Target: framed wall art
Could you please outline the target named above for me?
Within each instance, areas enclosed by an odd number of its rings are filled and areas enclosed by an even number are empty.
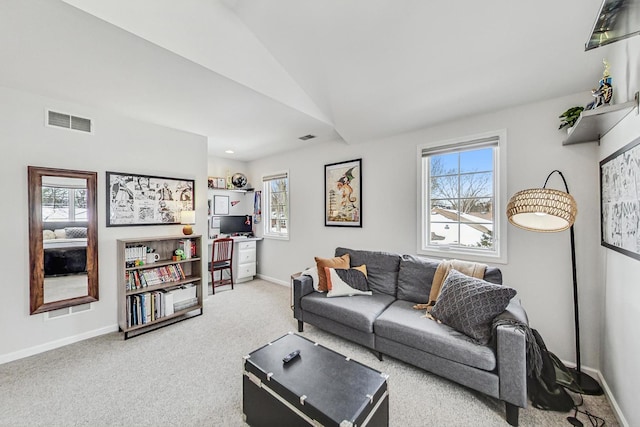
[[[214,195],[214,208],[213,215],[229,215],[229,196]]]
[[[353,160],[325,165],[324,175],[325,181],[325,226],[362,227],[362,175],[361,168],[362,158]]]
[[[208,177],[208,188],[213,189],[225,189],[226,187],[226,179],[222,177]]]
[[[184,210],[195,210],[195,184],[194,180],[106,171],[106,191],[107,227],[122,226],[158,225],[180,224],[180,212]]]
[[[640,137],[606,158],[600,162],[601,214],[601,245],[636,259],[640,260]]]

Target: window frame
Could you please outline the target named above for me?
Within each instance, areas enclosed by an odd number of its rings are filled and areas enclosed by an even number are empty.
[[[66,192],[67,204],[66,206],[57,206],[57,208],[66,208],[67,212],[67,218],[45,219],[44,216],[44,210],[45,206],[44,201],[44,193],[42,197],[43,203],[42,205],[43,209],[43,222],[53,223],[58,222],[86,222],[87,218],[78,217],[77,210],[83,208],[76,205],[77,199],[77,191],[85,191],[84,199],[86,204],[87,193],[86,193],[87,189],[78,187],[58,185],[42,184],[43,193],[45,188],[51,189],[54,194],[56,190],[63,190]],[[56,207],[54,199],[53,211],[55,211]]]
[[[444,140],[435,141],[418,145],[417,150],[417,169],[418,173],[417,196],[417,232],[417,254],[422,255],[450,259],[456,258],[474,261],[507,264],[507,221],[504,213],[508,200],[506,192],[507,162],[507,134],[506,129],[501,129],[484,133]],[[427,216],[430,211],[430,194],[429,167],[423,157],[423,150],[451,150],[451,152],[465,151],[480,141],[491,138],[497,139],[497,145],[494,149],[494,176],[493,180],[494,192],[494,225],[494,249],[490,250],[468,247],[462,247],[443,245],[430,245],[427,236],[428,229]]]
[[[267,238],[281,240],[289,240],[291,223],[290,216],[290,175],[288,170],[285,170],[263,175],[262,178],[263,185],[262,196],[263,238]],[[286,219],[286,232],[275,232],[271,231],[271,190],[269,186],[270,182],[277,179],[286,179]],[[282,221],[282,219],[278,219],[278,221]]]

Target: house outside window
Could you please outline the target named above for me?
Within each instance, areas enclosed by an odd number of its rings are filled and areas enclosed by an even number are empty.
[[[420,235],[418,253],[450,259],[457,258],[490,262],[506,262],[506,223],[504,209],[506,185],[504,181],[506,174],[506,130],[430,144],[421,145],[418,150],[421,174],[420,182],[419,227]]]
[[[263,225],[264,223],[263,237],[288,240],[290,227],[289,220],[289,173],[287,171],[270,174],[263,177],[263,202],[264,206],[263,213]]]

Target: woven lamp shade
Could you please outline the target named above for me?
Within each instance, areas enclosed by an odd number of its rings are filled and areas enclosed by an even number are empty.
[[[507,205],[507,216],[509,221],[514,225],[527,230],[542,232],[556,232],[566,230],[574,224],[577,213],[577,205],[573,197],[568,193],[556,190],[543,188],[521,190],[514,194]]]

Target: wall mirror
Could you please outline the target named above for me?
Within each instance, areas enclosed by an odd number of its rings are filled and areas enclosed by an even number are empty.
[[[30,313],[35,314],[81,304],[98,301],[98,252],[96,190],[97,192],[97,172],[91,172],[28,166],[28,173],[30,284]]]

